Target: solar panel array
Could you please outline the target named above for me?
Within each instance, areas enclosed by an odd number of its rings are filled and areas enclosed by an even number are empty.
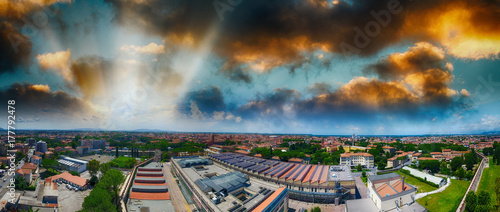
[[[291,163],[256,158],[234,153],[223,153],[221,154],[216,154],[210,155],[211,158],[218,161],[234,167],[240,168],[247,172],[257,174],[275,179],[275,178],[292,182],[297,182],[315,184],[322,184],[329,181],[353,180],[351,173],[349,168],[342,166],[316,165],[311,165]]]

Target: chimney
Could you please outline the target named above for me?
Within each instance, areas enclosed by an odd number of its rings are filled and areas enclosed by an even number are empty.
[[[402,178],[402,191],[406,190],[405,189],[404,183],[405,177],[404,175]]]

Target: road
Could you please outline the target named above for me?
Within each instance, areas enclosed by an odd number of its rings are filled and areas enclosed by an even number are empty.
[[[14,174],[10,176],[7,174],[9,173],[8,168],[8,166],[2,178],[0,178],[0,198],[4,196],[7,192],[9,189],[6,187],[9,185],[10,181],[10,179],[14,177],[16,175]],[[16,170],[21,168],[24,164],[24,160],[20,160],[16,168]],[[28,153],[27,157],[30,158],[33,152],[33,148],[28,151]],[[18,162],[17,160],[16,162]]]
[[[415,197],[415,201],[416,200],[420,198],[424,197],[428,195],[441,192],[445,190],[451,183],[451,182],[450,178],[447,178],[447,184],[435,190],[429,192],[421,193],[417,193]]]
[[[367,198],[367,188],[366,186],[360,177],[355,177],[356,188],[357,188],[360,195],[362,199],[365,198]]]
[[[164,163],[164,173],[166,178],[168,189],[169,189],[170,197],[175,209],[175,211],[180,212],[192,212],[189,208],[188,204],[178,186],[173,176],[172,176],[170,163]]]

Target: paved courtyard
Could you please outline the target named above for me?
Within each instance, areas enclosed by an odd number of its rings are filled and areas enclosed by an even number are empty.
[[[88,189],[84,191],[76,191],[67,189],[65,185],[61,184],[58,188],[58,192],[59,196],[58,198],[59,208],[59,212],[74,212],[82,209],[82,205],[85,197],[86,197],[90,194],[91,190],[89,189]]]

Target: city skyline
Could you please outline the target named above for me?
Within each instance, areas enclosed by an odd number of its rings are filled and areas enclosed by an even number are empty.
[[[128,1],[100,0],[86,1],[52,0],[41,3],[36,1],[8,2],[0,7],[0,41],[4,57],[0,59],[0,100],[6,105],[7,100],[16,99],[16,129],[54,129],[66,130],[79,129],[126,130],[151,129],[180,132],[210,132],[333,135],[405,135],[474,134],[500,130],[500,75],[499,71],[500,37],[499,17],[495,4],[488,1],[343,1],[312,0],[304,1],[160,1]],[[0,127],[7,129],[5,122]]]

